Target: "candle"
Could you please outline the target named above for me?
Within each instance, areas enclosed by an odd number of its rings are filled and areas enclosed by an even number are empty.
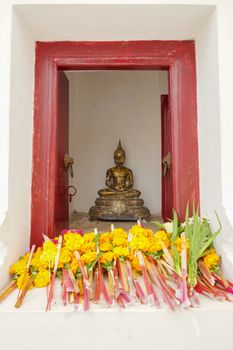
[[[98,240],[96,244],[97,248],[96,246],[97,254],[99,254],[99,247]],[[96,228],[94,228],[94,234],[97,235],[98,233],[98,229]]]

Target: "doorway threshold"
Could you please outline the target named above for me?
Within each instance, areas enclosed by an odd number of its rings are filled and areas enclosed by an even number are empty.
[[[74,211],[70,216],[69,221],[69,228],[72,229],[79,229],[84,231],[85,232],[89,232],[94,230],[94,228],[97,228],[99,232],[107,232],[111,230],[111,223],[113,223],[115,228],[122,228],[127,231],[134,225],[137,223],[134,221],[116,221],[112,222],[108,221],[90,221],[88,213],[84,212],[78,212]],[[151,217],[150,221],[146,222],[144,222],[145,227],[149,228],[155,231],[157,230],[157,228],[153,221],[161,221],[161,216],[154,214],[155,215],[151,215]]]

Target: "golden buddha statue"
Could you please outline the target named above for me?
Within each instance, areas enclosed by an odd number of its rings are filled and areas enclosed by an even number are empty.
[[[118,146],[114,153],[114,158],[116,166],[107,170],[106,177],[106,181],[105,183],[108,188],[100,190],[98,193],[101,197],[105,197],[122,196],[130,198],[139,197],[141,193],[138,190],[132,189],[133,185],[133,174],[132,170],[125,167],[124,164],[126,157],[124,149],[122,147],[120,140]]]
[[[115,166],[107,170],[105,183],[107,187],[98,191],[100,198],[96,198],[96,206],[91,207],[89,213],[91,220],[99,219],[106,220],[136,220],[140,218],[144,218],[148,219],[150,216],[149,210],[143,206],[144,202],[143,200],[138,198],[140,196],[141,192],[133,188],[133,174],[132,170],[124,166],[124,164],[126,157],[124,149],[122,147],[120,140],[118,146],[114,153]]]

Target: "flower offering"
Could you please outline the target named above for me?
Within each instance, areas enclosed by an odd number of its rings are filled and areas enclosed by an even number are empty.
[[[128,233],[123,228],[115,228],[112,224],[109,232],[98,233],[96,229],[92,232],[83,233],[79,230],[66,230],[52,240],[46,236],[42,247],[34,247],[10,267],[11,282],[0,294],[0,302],[6,298],[12,291],[18,288],[18,294],[15,306],[20,307],[29,291],[34,288],[47,288],[46,310],[51,310],[54,294],[54,284],[56,279],[60,281],[61,299],[64,305],[71,304],[78,305],[86,311],[94,304],[111,306],[115,304],[122,308],[133,305],[148,305],[159,307],[166,305],[170,310],[174,311],[179,308],[189,308],[199,304],[198,296],[201,294],[212,299],[231,301],[231,296],[233,292],[233,283],[225,279],[221,270],[221,259],[214,247],[214,240],[220,232],[221,226],[219,221],[219,231],[212,233],[208,220],[200,217],[194,209],[191,219],[187,210],[185,222],[180,223],[175,211],[172,221],[165,223],[155,222],[155,230],[144,227],[139,223],[132,226]]]

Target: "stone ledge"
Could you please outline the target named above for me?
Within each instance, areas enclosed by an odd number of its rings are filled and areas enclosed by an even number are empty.
[[[11,294],[0,306],[1,348],[6,349],[27,349],[31,346],[33,350],[49,349],[64,350],[64,347],[82,348],[86,350],[92,349],[111,350],[128,349],[141,350],[147,348],[160,348],[164,350],[172,349],[187,350],[203,350],[207,348],[213,350],[232,350],[233,303],[225,302],[220,302],[205,298],[200,298],[201,307],[184,311],[171,312],[163,307],[159,309],[147,306],[138,307],[132,306],[124,310],[96,306],[92,306],[90,311],[85,313],[80,310],[74,310],[74,306],[70,305],[66,308],[59,302],[53,306],[51,312],[45,313],[46,295],[45,290],[34,289],[28,294],[24,304],[19,310],[13,307],[17,295],[17,291]]]

